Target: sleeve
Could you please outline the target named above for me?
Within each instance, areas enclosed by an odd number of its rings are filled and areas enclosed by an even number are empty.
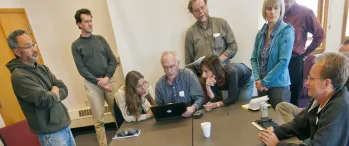
[[[258,50],[259,50],[258,46],[260,39],[259,41],[260,37],[259,39],[259,33],[257,33],[254,45],[254,47],[251,57],[250,62],[251,60],[252,72],[253,70],[254,80],[256,81],[260,79],[259,74],[260,76],[260,74],[259,70],[260,72],[258,61]]]
[[[53,82],[53,85],[58,87],[59,89],[60,101],[64,100],[68,95],[68,90],[66,86],[63,82],[62,80],[57,79],[55,75],[50,71],[48,67],[44,65],[44,67],[47,71],[51,81]]]
[[[282,37],[280,38],[274,38],[281,42],[278,42],[280,46],[278,49],[279,49],[279,56],[277,62],[277,63],[268,73],[263,79],[261,82],[262,86],[267,87],[269,87],[270,82],[271,83],[278,77],[283,73],[283,71],[287,69],[289,64],[292,53],[295,36],[294,29],[292,28],[285,30],[284,34],[278,37]]]
[[[311,43],[307,48],[304,55],[302,56],[307,56],[312,52],[321,44],[323,40],[325,35],[322,27],[320,23],[313,12],[314,11],[310,11],[306,18],[305,19],[305,30],[313,35],[312,38],[313,38]]]
[[[108,64],[108,68],[106,76],[108,76],[110,79],[114,74],[117,66],[117,62],[115,57],[109,45],[105,39],[101,36],[100,37],[103,43],[106,47],[106,51],[109,53],[107,53],[108,61],[109,61]]]
[[[29,77],[28,76],[12,75],[11,78],[14,91],[17,97],[26,102],[35,105],[35,107],[45,109],[49,109],[53,107],[58,102],[58,98],[56,94],[43,88],[42,86],[37,83]]]
[[[165,105],[166,104],[164,100],[164,98],[161,92],[161,87],[160,82],[161,78],[157,83],[156,85],[155,92],[155,101],[157,104],[158,105]]]
[[[125,98],[126,98],[125,95],[125,91],[121,87],[118,91],[117,102],[122,114],[124,119],[128,122],[132,122],[136,121],[136,118],[133,116],[127,114],[127,110]],[[145,114],[141,114],[138,120],[139,121],[144,120],[146,119],[146,115]]]
[[[226,80],[228,80],[228,97],[223,100],[222,102],[223,102],[225,106],[228,106],[235,103],[238,99],[238,84],[239,80],[238,76],[238,72],[235,71],[237,70],[233,70],[233,71],[229,73],[229,75]]]
[[[322,112],[320,118],[318,122],[318,128],[313,138],[314,139],[309,139],[304,141],[304,144],[308,146],[312,146],[333,145],[344,145],[344,143],[347,143],[347,139],[344,139],[349,136],[348,129],[348,121],[349,123],[348,116],[348,107],[346,102],[342,102],[337,104],[327,105],[328,109]],[[303,134],[301,130],[298,130],[298,133]],[[281,143],[283,145],[290,145],[292,144],[284,143],[285,144]],[[304,125],[304,123],[298,123],[298,125]],[[297,128],[296,126],[293,127]],[[309,130],[310,132],[310,129],[306,129]]]
[[[194,48],[192,32],[190,31],[190,27],[189,29],[186,33],[185,42],[185,64],[190,64],[190,63],[194,62],[195,51]]]
[[[80,75],[90,82],[94,84],[97,84],[98,82],[97,78],[92,74],[89,72],[85,66],[81,56],[78,49],[74,44],[73,42],[72,47],[72,52],[74,60],[75,63],[78,70],[80,74]]]
[[[238,46],[236,40],[232,31],[228,23],[224,20],[224,22],[223,26],[224,30],[226,33],[226,35],[224,39],[226,43],[227,47],[226,51],[223,54],[229,58],[232,59],[236,54],[238,50]]]
[[[198,110],[200,109],[205,102],[205,98],[204,93],[200,84],[199,81],[196,76],[191,70],[187,69],[188,73],[189,71],[188,77],[190,97],[191,97],[192,101],[194,101],[193,106]]]
[[[222,90],[220,90],[216,84],[215,85],[210,87],[214,95],[214,99],[210,99],[210,102],[216,102],[224,100],[223,99]]]

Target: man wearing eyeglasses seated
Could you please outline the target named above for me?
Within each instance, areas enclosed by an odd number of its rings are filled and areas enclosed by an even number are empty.
[[[297,114],[301,112],[304,108],[300,108],[295,105],[292,104],[287,102],[281,102],[276,106],[275,110],[282,118],[285,122],[288,122],[292,120]],[[339,52],[346,54],[348,57],[349,55],[349,38],[342,43],[342,44],[339,49]],[[344,85],[344,86],[348,87],[347,88],[349,92],[349,78],[348,78]]]
[[[205,101],[203,91],[197,78],[195,74],[191,70],[184,68],[179,68],[179,64],[180,60],[176,52],[167,51],[162,54],[161,61],[162,67],[165,73],[161,78],[157,81],[155,91],[155,100],[158,105],[166,105],[166,104],[183,102],[188,105],[187,110],[182,116],[186,117],[190,117],[197,110],[201,108]]]
[[[237,52],[238,48],[234,35],[229,25],[226,20],[222,19],[223,18],[210,17],[208,13],[207,0],[190,0],[188,6],[189,12],[196,18],[197,22],[190,27],[187,31],[185,41],[185,64],[189,64],[197,60],[201,57],[213,54],[219,56],[220,60],[224,63],[226,63],[235,56],[236,52]],[[200,72],[201,68],[197,68],[199,70],[195,70]]]
[[[268,146],[283,145],[299,145],[297,144],[291,144],[284,142],[279,142],[279,139],[287,139],[295,136],[304,141],[301,145],[326,146],[340,146],[349,145],[349,93],[343,85],[347,79],[349,74],[349,57],[341,53],[325,53],[316,58],[315,63],[310,72],[309,78],[306,83],[309,87],[308,93],[313,99],[308,107],[300,112],[293,120],[288,123],[278,126],[270,127],[262,131],[259,135],[261,141]]]

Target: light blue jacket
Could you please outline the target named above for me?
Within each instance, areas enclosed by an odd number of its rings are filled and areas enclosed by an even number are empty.
[[[265,46],[262,46],[264,38],[261,31],[257,33],[253,51],[251,59],[251,63],[255,81],[256,80],[261,80],[261,85],[268,88],[273,87],[284,87],[290,85],[290,80],[288,67],[292,53],[293,46],[295,38],[295,34],[294,29],[290,24],[286,24],[285,22],[281,21],[280,25],[275,33],[275,37],[271,41],[270,45],[269,58],[267,68],[267,74],[262,80],[260,77],[260,61],[261,49]],[[264,27],[268,27],[266,23],[261,30],[263,30]]]

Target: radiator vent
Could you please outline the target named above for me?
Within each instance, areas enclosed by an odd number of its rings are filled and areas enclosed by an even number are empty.
[[[92,113],[90,108],[88,109],[83,109],[78,111],[79,113],[79,117],[83,117],[92,116]],[[106,114],[107,113],[111,113],[111,111],[109,107],[107,106],[105,106],[105,110],[104,113]]]

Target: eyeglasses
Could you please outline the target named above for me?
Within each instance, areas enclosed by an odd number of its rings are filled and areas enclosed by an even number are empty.
[[[323,79],[321,78],[315,78],[308,76],[308,80],[311,81],[317,79]]]
[[[34,47],[35,49],[37,46],[37,44],[35,43],[33,43],[31,44],[27,45],[29,46],[23,47],[18,46],[17,48],[22,49],[30,49]]]

